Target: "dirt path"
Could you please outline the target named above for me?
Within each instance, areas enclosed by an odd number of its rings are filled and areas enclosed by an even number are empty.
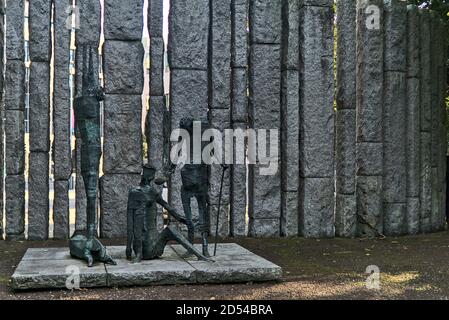
[[[284,281],[280,283],[256,284],[175,286],[115,289],[95,289],[76,291],[53,291],[18,293],[12,292],[9,287],[9,279],[18,263],[28,247],[57,247],[66,246],[66,242],[57,241],[16,243],[0,241],[0,300],[11,299],[171,299],[193,298],[204,299],[449,299],[449,232],[432,235],[400,238],[361,240],[345,240],[341,239],[323,240],[288,239],[266,240],[247,239],[234,241],[284,268]],[[380,268],[381,290],[367,290],[365,269],[372,264]],[[110,241],[108,245],[124,243],[122,241]]]

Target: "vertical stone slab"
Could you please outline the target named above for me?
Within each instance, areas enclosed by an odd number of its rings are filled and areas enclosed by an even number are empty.
[[[249,0],[233,0],[231,6],[232,18],[231,16],[232,24],[232,68],[246,68],[248,63],[247,50],[248,52],[248,36],[247,32],[248,26],[248,10]]]
[[[66,1],[55,1],[54,6],[54,83],[53,118],[53,129],[54,135],[53,148],[54,180],[55,178],[54,189],[53,214],[54,232],[53,238],[57,239],[67,239],[69,236],[69,207],[68,184],[72,171],[70,138],[71,136],[70,112],[71,114],[70,101],[69,72],[70,42],[71,32],[67,25],[70,15],[67,10],[73,2],[68,0]]]
[[[5,233],[8,240],[24,239],[25,199],[25,183],[24,174],[25,164],[24,125],[25,81],[24,52],[24,0],[8,0],[6,3],[7,10],[6,14],[5,47],[6,54],[5,91],[4,104],[5,102],[5,112],[4,117],[6,118],[5,127],[5,167],[6,171],[5,188],[5,208],[6,220]]]
[[[29,6],[29,30],[30,34],[29,43],[29,53],[31,61],[36,62],[49,62],[51,58],[51,28],[52,6],[52,0],[36,0],[34,1],[30,1]]]
[[[281,98],[281,75],[280,66],[281,54],[280,45],[266,44],[258,44],[252,43],[250,49],[249,86],[249,116],[250,120],[249,127],[256,130],[278,130],[279,134],[281,123]],[[274,175],[262,175],[260,169],[267,166],[259,163],[249,165],[249,181],[248,185],[249,199],[249,232],[250,236],[266,237],[275,235],[279,236],[280,230],[281,195],[281,171],[279,167]],[[275,220],[277,221],[275,230],[268,230],[268,225],[272,226]],[[267,150],[271,150],[267,141]],[[265,223],[267,219],[267,227],[263,227]],[[278,10],[270,13],[277,14]],[[257,28],[252,31],[256,32]]]
[[[186,117],[206,121],[208,108],[208,49],[210,25],[210,8],[208,0],[199,0],[188,2],[176,0],[170,3],[168,57],[171,70],[170,81],[170,106],[171,130],[179,129],[180,120]],[[179,212],[183,212],[180,194],[181,182],[180,170],[176,170],[170,181],[169,188],[169,202]]]
[[[102,237],[111,238],[124,236],[126,232],[126,206],[129,189],[139,183],[132,181],[127,177],[140,175],[142,168],[142,102],[141,97],[144,85],[143,67],[144,51],[141,41],[143,25],[143,0],[134,0],[130,2],[116,1],[105,1],[104,16],[104,27],[105,39],[103,59],[104,87],[106,95],[104,105],[104,152],[103,171],[105,175],[102,180],[101,193],[101,206],[100,233]],[[111,192],[113,188],[114,198],[108,196]]]
[[[4,47],[5,43],[4,39],[5,33],[5,1],[3,0],[0,3],[0,56],[4,57]],[[4,160],[4,111],[4,106],[2,102],[0,105],[0,158]],[[4,216],[4,201],[2,196],[0,202],[0,240],[3,240],[4,226],[3,220]],[[0,75],[0,101],[3,101],[4,97],[4,81],[5,83],[4,75],[3,71]],[[0,179],[0,194],[4,194],[4,179]],[[0,166],[0,174],[2,177],[5,175],[4,170],[4,166]],[[4,59],[0,59],[0,69],[4,70]]]
[[[250,40],[251,44],[255,43],[262,44],[277,44],[281,42],[282,30],[282,1],[256,0],[249,0],[249,12]]]
[[[164,164],[163,162],[164,156],[165,143],[166,143],[164,135],[164,127],[167,111],[165,97],[161,96],[150,96],[149,105],[149,111],[147,115],[146,122],[146,133],[148,145],[148,158],[149,164],[157,168],[162,168]]]
[[[163,0],[149,0],[148,13],[148,26],[150,37],[163,37]]]
[[[164,96],[165,92],[164,83],[164,55],[165,47],[163,38],[156,37],[152,37],[150,40],[150,96]]]
[[[356,49],[356,20],[357,14],[356,1],[350,1],[338,0],[337,5],[337,83],[336,99],[337,103],[336,120],[336,213],[336,235],[343,237],[354,237],[356,234],[357,219],[356,214],[356,189],[355,185],[356,167]]]
[[[331,6],[319,6],[304,4],[300,9],[300,89],[300,157],[300,176],[302,180],[302,188],[300,188],[300,234],[307,237],[333,237],[335,233],[334,222],[334,205],[329,205],[334,203],[334,184],[332,183],[325,188],[315,188],[324,181],[334,179],[334,117],[333,102],[334,80],[333,10]],[[326,203],[317,212],[312,203],[318,198]]]
[[[420,223],[420,204],[421,154],[420,145],[421,141],[420,112],[421,89],[420,50],[420,37],[415,36],[420,34],[420,18],[418,6],[411,5],[407,7],[407,88],[407,108],[406,112],[407,118],[406,148],[407,169],[407,217],[406,215],[407,231],[410,235],[419,233]]]
[[[357,136],[356,168],[357,172],[356,179],[357,214],[357,235],[362,236],[376,236],[383,233],[382,174],[383,156],[383,125],[383,60],[384,44],[383,21],[383,0],[357,0],[357,24],[356,35],[357,41],[356,45],[357,49],[356,80],[358,85],[356,91],[356,114]]]
[[[28,206],[28,240],[44,240],[48,239],[49,225],[49,157],[48,152],[31,152],[29,156],[29,161],[30,165],[29,170],[28,193],[29,197]]]

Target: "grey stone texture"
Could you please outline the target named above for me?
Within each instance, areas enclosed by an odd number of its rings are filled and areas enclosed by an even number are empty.
[[[77,36],[76,41],[77,45],[88,44],[98,45],[100,41],[101,27],[101,5],[99,0],[78,0],[76,4],[79,10],[79,27],[76,31]],[[124,10],[120,12],[120,18],[116,18],[116,29],[120,29],[122,27],[121,23],[129,23],[129,16],[125,16],[126,13],[124,9],[120,4],[126,2],[107,0],[105,3],[105,27],[108,27],[107,32],[105,28],[105,36],[109,36],[110,20],[111,16],[109,11],[112,3],[116,10]],[[130,4],[129,0],[125,3]],[[135,23],[134,19],[131,23]],[[138,20],[138,17],[134,18]]]
[[[62,98],[55,95],[53,106],[53,128],[54,132],[53,153],[52,152],[54,167],[54,176],[55,180],[67,180],[71,177],[72,169],[71,149],[70,142],[70,102],[68,98]]]
[[[246,236],[247,232],[246,228],[247,212],[247,171],[246,160],[244,164],[236,164],[231,166],[230,171],[231,178],[230,207],[230,234],[235,237],[241,237]],[[246,130],[247,124],[245,123],[233,123],[233,129],[239,129]],[[246,149],[246,142],[245,147]]]
[[[150,73],[150,96],[162,96],[165,94],[164,85],[164,48],[164,38],[150,38],[150,62],[151,66]]]
[[[406,56],[407,58],[407,76],[410,78],[420,78],[421,74],[420,55],[421,44],[420,39],[420,29],[421,31],[420,22],[420,11],[418,7],[414,5],[408,5],[407,8],[407,52]]]
[[[142,143],[141,124],[142,126],[141,111],[142,101],[140,95],[115,95],[109,94],[105,96],[104,107],[104,142],[103,146],[104,158],[103,169],[105,173],[115,174],[140,173],[142,169]]]
[[[247,67],[248,61],[247,53],[248,49],[248,34],[247,30],[248,16],[248,10],[249,0],[234,0],[231,5],[232,17],[231,19],[232,23],[232,58],[231,63],[233,68],[243,68]]]
[[[335,236],[334,213],[334,182],[333,178],[300,178],[299,203],[299,231],[300,235],[306,238],[331,238]]]
[[[52,0],[36,0],[34,1],[30,1],[29,6],[29,17],[28,19],[30,36],[29,41],[29,53],[31,61],[36,62],[49,62],[51,58],[51,27],[52,5]]]
[[[356,151],[357,157],[357,175],[362,176],[377,176],[383,174],[383,143],[358,143]]]
[[[104,30],[105,40],[124,40],[128,41],[133,40],[141,40],[143,27],[143,0],[130,0],[126,1],[116,0],[106,0],[104,4]]]
[[[147,114],[146,123],[146,136],[148,147],[148,158],[149,164],[154,166],[157,168],[162,168],[164,159],[164,150],[165,146],[164,133],[166,129],[165,126],[164,120],[168,111],[166,107],[165,97],[150,96],[149,105],[149,110]]]
[[[162,37],[163,35],[163,0],[149,0],[148,11],[148,25],[149,33],[150,37]]]
[[[352,238],[356,236],[357,232],[357,205],[356,194],[349,194],[349,195],[337,193],[336,196],[336,210],[335,224],[336,236],[346,238]]]
[[[383,7],[382,0],[371,0],[367,1],[361,0],[357,0],[357,18],[358,23],[357,28],[357,83],[361,84],[357,88],[356,96],[357,112],[357,142],[382,142],[383,96],[383,63],[384,39],[383,28],[375,29],[368,29],[366,23],[368,16],[365,11],[369,5],[376,5],[380,10],[380,26],[383,26]]]
[[[404,72],[385,72],[384,118],[384,180],[383,184],[384,188],[384,198],[386,203],[406,203],[406,188],[407,184],[406,165],[406,141],[405,137],[406,129],[406,77]]]
[[[101,178],[100,187],[100,203],[101,207],[100,230],[100,236],[103,238],[126,238],[127,210],[128,191],[132,188],[139,185],[140,181],[140,174],[106,174]]]
[[[299,187],[299,133],[300,117],[299,94],[300,90],[299,83],[299,75],[298,71],[292,70],[287,70],[282,72],[282,92],[281,115],[281,140],[282,184],[282,191],[297,191]]]
[[[300,112],[300,177],[329,178],[334,176],[334,111],[333,106],[334,84],[333,34],[333,13],[330,7],[313,7],[305,6],[300,9],[300,56],[300,64],[302,68],[300,74],[300,99],[301,103]]]
[[[222,203],[220,207],[220,212],[218,209],[218,204],[212,204],[208,206],[210,217],[210,235],[215,237],[216,233],[217,219],[217,213],[219,212],[218,223],[218,236],[221,238],[225,238],[229,236],[230,232],[229,210],[230,208],[228,200],[227,203]]]
[[[48,152],[31,152],[29,155],[29,170],[28,193],[29,197],[28,204],[28,240],[47,240],[49,236],[48,231],[49,233],[49,156]]]
[[[248,122],[248,96],[247,92],[248,82],[248,74],[246,68],[234,68],[232,71],[232,86],[231,109],[232,115],[231,115],[233,123],[240,122]]]
[[[49,152],[50,148],[50,67],[49,62],[33,62],[30,69],[29,86],[29,139],[30,145],[29,147],[31,152]]]
[[[282,26],[282,1],[258,0],[249,0],[249,12],[250,40],[251,44],[281,44]]]
[[[407,30],[407,2],[400,0],[384,0],[384,29],[388,30],[385,34],[385,44],[384,67],[386,71],[399,71],[406,72],[406,60]]]
[[[25,156],[24,133],[24,115],[23,111],[15,110],[6,110],[5,115],[6,118],[5,123],[5,139],[6,143],[5,148],[5,166],[7,175],[23,175],[25,167]]]
[[[353,109],[340,109],[336,111],[336,139],[337,139],[335,147],[336,177],[336,191],[340,194],[350,195],[355,193],[356,156],[356,111]],[[365,165],[370,165],[363,162],[362,168],[366,168]],[[360,147],[368,146],[370,144],[361,144]],[[367,157],[363,160],[371,160],[372,158]],[[370,146],[367,148],[371,149]]]
[[[209,28],[209,21],[210,15],[209,0],[198,0],[187,2],[183,0],[175,0],[170,2],[169,27],[169,44],[168,48],[169,54],[169,64],[172,69],[186,69],[207,70],[208,64],[208,50]]]
[[[25,57],[24,50],[24,6],[25,0],[6,0],[6,41],[5,45],[6,59],[9,60],[22,60],[22,62]]]
[[[428,10],[420,10],[420,53],[421,75],[420,73],[421,81],[421,130],[423,131],[430,132],[431,128],[432,115],[431,110],[431,69],[430,50],[431,40],[429,35],[430,33],[430,15]]]
[[[248,226],[248,236],[256,238],[278,238],[280,234],[280,219],[253,219],[252,220],[250,216]]]
[[[122,41],[110,40],[105,42],[104,47],[104,57],[103,62],[104,78],[104,86],[106,94],[116,94],[141,95],[144,85],[143,68],[144,50],[141,41]]]
[[[59,240],[68,239],[70,236],[69,203],[69,185],[68,181],[54,181],[54,191],[53,214],[54,231],[53,238]]]
[[[24,110],[25,100],[25,66],[23,61],[19,60],[6,60],[5,81],[5,94],[4,98],[5,106],[5,110]]]
[[[420,196],[420,179],[421,175],[420,164],[420,80],[416,78],[407,78],[407,96],[406,111],[407,123],[406,130],[407,128],[406,139],[407,181],[407,197],[415,198]]]
[[[5,232],[7,240],[25,240],[24,230],[25,232],[25,179],[23,175],[7,175],[5,179],[5,213],[6,219]]]
[[[420,206],[421,204],[420,213],[420,232],[425,233],[430,232],[430,220],[432,209],[432,177],[431,154],[431,134],[428,132],[421,132],[421,138],[420,136],[421,146],[421,159],[420,170],[421,174],[420,181]]]
[[[282,21],[283,25],[282,36],[282,43],[283,47],[282,54],[282,70],[299,70],[299,58],[298,54],[299,50],[299,0],[282,0]]]
[[[298,206],[299,202],[298,195],[298,191],[282,191],[281,198],[282,203],[281,212],[281,236],[288,237],[294,237],[298,236],[299,232],[299,228],[298,224],[299,214]]]
[[[76,196],[76,200],[75,204],[76,214],[75,228],[77,231],[81,230],[85,230],[87,227],[87,214],[86,210],[87,202],[85,189],[84,180],[81,174],[77,174],[76,175],[75,186]],[[75,144],[75,152],[76,172],[81,173],[81,143],[82,143],[81,139],[77,137]]]
[[[67,248],[33,249],[28,250],[11,278],[13,290],[48,289],[66,289],[66,282],[71,273],[67,271],[67,267],[72,266],[80,270],[80,288],[105,287],[120,287],[158,285],[166,285],[220,283],[236,283],[274,281],[279,281],[282,277],[282,269],[276,265],[235,244],[218,244],[217,257],[214,257],[215,262],[200,262],[193,258],[184,259],[185,250],[179,245],[168,246],[161,259],[146,261],[137,264],[127,261],[125,257],[125,247],[107,247],[108,252],[117,262],[116,266],[98,264],[88,269],[84,262],[72,259]]]
[[[231,63],[231,42],[232,38],[231,31],[231,0],[211,0],[211,24],[210,63],[209,67],[210,77],[210,82],[209,105],[211,109],[230,109],[231,105],[231,86],[232,82]]]
[[[357,187],[357,191],[356,195],[357,199],[357,235],[361,237],[376,237],[383,233],[383,206],[382,183],[382,176],[357,176],[356,181]]]
[[[414,198],[411,197],[407,198],[407,214],[406,218],[407,234],[414,235],[418,234],[420,231],[420,198]]]
[[[333,0],[297,0],[299,1],[299,5],[300,7],[307,6],[326,6],[328,7],[333,5]]]
[[[67,97],[61,94],[68,94],[68,69],[70,45],[70,36],[71,30],[67,29],[67,21],[69,18],[69,13],[66,12],[68,6],[72,5],[72,0],[64,0],[60,1],[55,1],[54,5],[55,43],[54,55],[55,63],[55,95],[62,97]]]
[[[384,203],[384,234],[388,236],[398,236],[403,235],[406,231],[407,226],[406,223],[406,217],[407,203]]]

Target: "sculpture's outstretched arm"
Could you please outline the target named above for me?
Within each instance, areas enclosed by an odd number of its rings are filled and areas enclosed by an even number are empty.
[[[173,208],[165,201],[160,197],[157,201],[157,203],[161,205],[164,209],[166,209],[169,214],[170,215],[174,218],[181,223],[188,225],[189,224],[188,220],[184,217],[178,214],[176,210]]]

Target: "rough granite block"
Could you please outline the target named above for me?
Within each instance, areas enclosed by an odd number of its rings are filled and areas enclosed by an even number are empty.
[[[331,238],[335,236],[334,215],[334,187],[333,178],[300,178],[299,203],[299,231],[301,235],[307,238]]]
[[[211,109],[229,109],[231,106],[231,85],[232,81],[231,64],[231,0],[211,0],[211,21],[210,68],[211,75],[210,84],[209,105]]]
[[[248,100],[247,81],[248,83],[247,74],[247,70],[244,68],[234,68],[232,71],[233,84],[231,102],[232,122],[248,122]]]
[[[101,27],[101,5],[99,0],[78,0],[76,4],[79,10],[79,29],[76,30],[76,41],[77,45],[88,44],[98,45],[100,41]],[[108,15],[105,14],[105,34],[109,34],[109,24],[106,27],[106,22],[109,23],[111,17],[108,10]],[[123,16],[124,12],[120,12],[120,15],[115,22],[118,24],[130,18],[127,16]],[[107,0],[105,4],[106,8],[109,8],[111,4],[111,0]],[[118,7],[119,1],[112,1],[114,5]]]
[[[248,236],[255,238],[279,238],[280,234],[280,219],[251,219],[250,217],[248,227]]]
[[[411,198],[407,198],[407,214],[406,218],[407,228],[407,233],[411,235],[415,235],[419,233],[420,231],[420,199],[418,198],[413,198],[409,197]]]
[[[299,55],[298,57],[299,47],[299,0],[282,0],[282,17],[283,21],[282,42],[282,70],[299,70]]]
[[[220,207],[219,217],[218,224],[218,236],[221,238],[227,238],[230,234],[230,229],[229,212],[230,208],[229,203],[229,199],[227,202],[223,202]],[[215,237],[216,233],[217,219],[218,208],[218,204],[210,204],[208,208],[210,216],[210,235]]]
[[[349,109],[336,110],[336,151],[335,155],[336,169],[336,193],[350,195],[355,193],[356,156],[356,111]]]
[[[280,171],[279,169],[275,175],[261,175],[259,170],[262,165],[249,165],[249,180],[248,184],[249,196],[249,215],[250,219],[279,219],[281,212],[281,186]]]
[[[336,205],[335,220],[336,236],[346,238],[352,238],[356,237],[357,231],[357,203],[355,194],[346,195],[336,193]]]
[[[54,49],[55,71],[55,94],[64,97],[61,91],[68,91],[68,69],[70,49],[71,30],[67,28],[67,22],[71,13],[67,12],[67,8],[72,5],[73,1],[69,0],[54,1],[54,18],[55,40]],[[57,90],[63,86],[65,90]],[[87,0],[82,0],[86,2]]]
[[[49,62],[51,58],[51,29],[52,7],[52,0],[35,0],[29,2],[29,16],[28,20],[30,36],[29,39],[29,53],[31,61],[36,62],[40,61],[43,62]]]
[[[6,220],[5,231],[7,240],[23,240],[25,237],[24,233],[25,229],[25,179],[23,175],[8,175],[5,179],[5,212]]]
[[[420,176],[420,202],[421,206],[420,211],[420,231],[424,233],[430,232],[430,220],[432,209],[432,179],[431,156],[431,134],[427,132],[421,132],[421,138],[420,136],[421,146],[421,153]]]
[[[299,0],[299,5],[300,7],[305,6],[328,6],[328,7],[333,5],[333,0]]]
[[[55,180],[69,180],[72,173],[72,166],[70,138],[70,103],[69,99],[55,96],[53,106],[53,125],[54,135],[53,150],[54,176]]]
[[[357,176],[377,176],[383,174],[383,143],[357,143]]]
[[[6,110],[5,115],[6,118],[5,123],[5,166],[7,175],[20,175],[24,173],[25,165],[25,155],[24,132],[24,116],[23,111],[13,110]]]
[[[404,72],[385,72],[385,79],[384,116],[384,178],[383,182],[384,194],[384,200],[388,203],[406,203],[406,198],[407,175],[406,170],[406,128],[407,124],[406,103],[407,98],[406,95],[406,76]]]
[[[384,35],[383,28],[375,29],[368,29],[366,23],[368,17],[366,12],[368,5],[376,5],[380,10],[379,25],[383,26],[383,4],[382,0],[375,0],[363,1],[357,1],[357,19],[358,23],[357,30],[357,81],[360,85],[357,88],[356,94],[357,116],[357,142],[382,142],[383,104],[383,67]]]
[[[148,16],[147,14],[148,21],[148,25],[150,38],[153,37],[162,37],[163,35],[163,4],[164,4],[163,0],[149,0],[148,11]]]
[[[6,3],[6,37],[5,47],[6,57],[7,60],[23,60],[25,56],[24,51],[24,6],[25,0],[7,0]]]
[[[297,71],[291,70],[287,70],[282,72],[282,91],[281,114],[281,136],[282,184],[282,191],[297,191],[299,187],[299,130],[300,120],[299,116],[300,112],[299,102],[299,75]]]
[[[209,21],[210,15],[209,0],[199,0],[187,2],[183,0],[175,0],[170,2],[169,29],[169,63],[171,69],[186,69],[207,70],[208,64],[208,50],[209,28]]]
[[[407,52],[406,56],[407,60],[407,77],[412,78],[418,78],[421,76],[420,63],[420,51],[421,47],[420,38],[420,12],[419,8],[415,5],[408,5],[407,8],[408,12],[407,13]]]
[[[252,44],[256,43],[261,44],[281,44],[282,24],[282,1],[258,0],[249,0],[249,23],[251,32],[250,33],[250,40]]]
[[[149,164],[154,166],[157,168],[162,168],[163,164],[165,143],[164,138],[164,118],[166,118],[167,110],[165,103],[165,97],[162,96],[158,97],[154,96],[150,96],[149,105],[149,110],[147,114],[146,123],[146,136],[148,147],[148,158]]]
[[[126,1],[116,0],[107,0],[104,4],[104,33],[106,41],[109,40],[124,40],[128,41],[135,40],[141,40],[143,27],[143,0],[130,0]]]
[[[31,152],[29,155],[29,172],[28,191],[29,195],[28,208],[28,240],[47,240],[49,235],[48,233],[49,229],[49,152]]]
[[[5,103],[5,110],[25,110],[25,66],[23,61],[17,60],[6,60],[5,83],[5,93],[4,97]]]
[[[400,0],[384,0],[384,29],[388,30],[385,34],[385,46],[384,65],[385,71],[398,71],[405,72],[406,70],[407,24],[407,2]]]
[[[421,45],[420,50],[420,57],[421,71],[420,75],[421,79],[421,131],[426,131],[430,132],[431,128],[432,115],[431,98],[431,76],[431,61],[430,50],[431,44],[429,35],[430,33],[430,15],[428,10],[420,10],[420,41]]]
[[[130,173],[140,173],[142,169],[142,146],[141,127],[142,123],[141,116],[141,96],[137,95],[106,95],[104,103],[104,143],[103,147],[104,159],[104,173],[119,173],[123,174]]]
[[[407,121],[406,130],[407,128],[406,139],[407,183],[407,196],[415,198],[419,197],[420,191],[420,179],[421,175],[420,164],[420,80],[415,78],[407,78],[407,96],[406,111]]]
[[[101,178],[100,189],[101,216],[100,221],[100,236],[103,238],[126,238],[127,212],[127,206],[128,194],[130,189],[139,185],[140,181],[140,174],[106,174]]]
[[[144,50],[141,41],[114,41],[110,40],[105,42],[104,47],[104,56],[103,60],[104,76],[104,83],[105,93],[110,94],[114,94],[141,95],[144,84],[143,68]]]
[[[384,234],[387,236],[397,236],[404,235],[407,230],[406,218],[407,210],[407,203],[384,203]]]
[[[231,202],[230,211],[230,229],[231,235],[235,237],[239,237],[246,236],[247,196],[247,169],[246,164],[236,164],[231,167],[231,191],[230,204]],[[238,123],[233,124],[234,129],[240,128],[241,129],[246,129],[246,124]]]
[[[248,28],[247,24],[248,10],[248,0],[234,0],[231,7],[232,15],[232,67],[237,68],[246,68],[248,63],[247,62],[248,40]]]
[[[165,94],[164,83],[164,70],[165,72],[164,63],[164,38],[154,38],[156,37],[150,39],[150,93],[151,96],[162,96]]]
[[[281,199],[282,203],[281,212],[281,236],[288,237],[298,237],[299,228],[298,224],[299,214],[298,206],[299,202],[298,195],[298,191],[289,192],[287,191],[282,191]]]
[[[29,147],[31,152],[49,152],[50,148],[50,66],[48,62],[33,62],[30,70],[29,87]]]
[[[383,233],[383,206],[382,183],[382,176],[372,176],[368,177],[364,176],[358,176],[356,181],[357,191],[356,195],[357,199],[357,235],[361,237],[376,237]]]
[[[300,8],[300,23],[302,27],[300,31],[300,64],[302,68],[300,72],[300,85],[301,90],[300,97],[301,104],[300,113],[300,177],[314,177],[329,178],[334,176],[334,111],[333,107],[334,85],[333,32],[333,14],[331,9],[326,7],[307,7]]]
[[[54,193],[53,214],[54,232],[53,239],[59,240],[68,239],[70,236],[69,203],[69,185],[68,181],[54,181]]]

